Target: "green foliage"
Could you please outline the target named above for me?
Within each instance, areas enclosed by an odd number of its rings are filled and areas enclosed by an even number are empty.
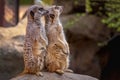
[[[29,5],[34,4],[34,0],[20,0],[20,4],[23,5]],[[45,4],[52,5],[54,1],[55,0],[42,0]]]
[[[65,28],[68,28],[74,25],[75,23],[75,21],[74,20],[70,20],[65,24]]]
[[[34,3],[34,0],[20,0],[20,4],[23,5],[29,5]]]
[[[79,5],[79,1],[78,0],[74,0],[74,4],[77,5]]]
[[[69,28],[75,25],[75,22],[76,24],[79,20],[79,17],[82,16],[84,16],[84,14],[76,13],[74,17],[75,18],[69,19],[69,20],[65,25],[64,27],[67,28]]]
[[[108,26],[108,27],[112,28],[116,28],[118,32],[119,30],[120,32],[120,0],[108,0],[108,1],[105,6],[105,7],[107,11],[106,10],[107,18],[103,19],[102,22],[107,24]]]
[[[91,4],[90,0],[86,0],[85,6],[86,8],[86,12],[88,13],[92,12]]]
[[[109,41],[104,41],[102,42],[98,42],[97,45],[99,47],[107,45],[107,42]]]
[[[101,16],[105,16],[105,18],[101,21],[106,24],[107,24],[109,28],[114,28],[118,31],[120,31],[120,0],[86,0],[86,5],[85,3],[86,7],[86,12],[89,13],[93,11],[95,14],[96,15]]]
[[[54,0],[42,0],[43,2],[49,5],[52,5],[54,2]]]

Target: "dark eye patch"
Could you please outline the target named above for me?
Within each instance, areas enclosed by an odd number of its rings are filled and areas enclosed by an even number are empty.
[[[41,11],[45,10],[43,8],[39,8],[40,12]]]
[[[55,9],[59,9],[60,8],[56,6]]]
[[[34,12],[32,11],[30,11],[30,14],[33,19],[34,19]]]

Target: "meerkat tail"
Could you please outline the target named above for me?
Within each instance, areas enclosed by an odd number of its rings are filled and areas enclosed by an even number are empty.
[[[21,76],[28,73],[28,72],[24,70],[24,71],[18,74],[17,76]]]

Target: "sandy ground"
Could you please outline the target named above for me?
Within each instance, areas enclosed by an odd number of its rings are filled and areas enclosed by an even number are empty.
[[[21,35],[25,35],[25,31],[27,24],[27,18],[25,17],[24,19],[19,21],[19,22],[16,26],[6,27],[0,27],[0,39],[3,38],[7,40],[8,39],[10,39],[14,36]],[[19,10],[19,14],[20,18],[21,20],[21,18],[25,13],[29,6],[20,6]],[[44,17],[43,20],[42,21],[44,21]],[[43,22],[43,23],[44,23],[45,22]]]
[[[9,39],[13,37],[13,36],[20,35],[24,35],[25,33],[25,31],[27,20],[26,18],[22,19],[24,20],[20,20],[21,21],[17,24],[19,25],[9,27],[5,28],[7,27],[0,27],[0,36],[3,36],[2,37],[2,38]],[[20,6],[19,11],[19,15],[20,19],[21,19],[22,16],[23,16],[25,12],[28,8],[30,6]],[[0,38],[1,38],[1,37],[0,37]]]
[[[18,23],[18,25],[14,27],[7,27],[9,28],[0,27],[0,35],[3,36],[4,39],[9,39],[13,37],[13,36],[20,35],[25,35],[25,30],[27,21],[26,17],[25,19]]]

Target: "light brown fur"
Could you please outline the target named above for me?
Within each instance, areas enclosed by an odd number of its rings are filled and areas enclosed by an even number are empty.
[[[41,17],[47,14],[47,11],[42,7],[35,5],[31,6],[27,11],[27,15],[28,21],[27,25],[25,38],[24,49],[24,62],[25,66],[24,71],[23,73],[27,73],[39,75],[42,75],[41,71],[44,67],[44,58],[46,54],[46,46],[48,45],[48,41],[47,39],[44,25],[41,22]]]
[[[45,21],[46,19],[46,26],[45,26],[48,39],[48,43],[47,52],[46,61],[45,59],[46,66],[48,70],[48,71],[52,72],[56,72],[60,74],[63,74],[65,70],[66,71],[68,69],[69,65],[69,53],[70,53],[68,44],[65,38],[65,37],[62,25],[60,21],[59,17],[62,11],[62,7],[60,6],[51,6],[53,7],[49,8],[49,15],[47,15]]]

